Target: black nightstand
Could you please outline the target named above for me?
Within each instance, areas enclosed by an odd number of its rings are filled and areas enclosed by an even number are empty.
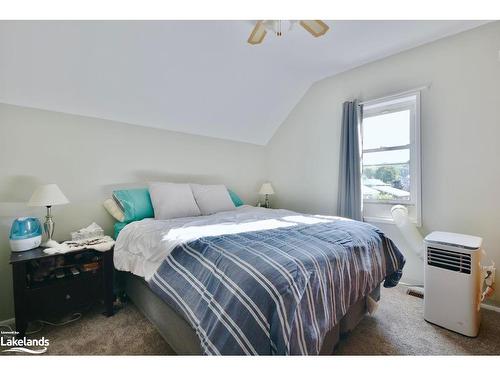
[[[113,274],[114,270],[113,261],[113,249],[103,252],[85,249],[64,254],[49,255],[43,252],[43,248],[38,248],[22,252],[11,252],[10,262],[13,268],[13,278],[15,313],[16,329],[21,337],[25,335],[28,322],[40,319],[48,320],[57,318],[73,312],[79,312],[97,302],[102,300],[105,309],[104,313],[107,317],[113,315]],[[78,274],[73,274],[72,270],[77,270]]]

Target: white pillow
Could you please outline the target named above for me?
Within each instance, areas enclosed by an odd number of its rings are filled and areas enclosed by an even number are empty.
[[[202,215],[208,215],[223,211],[233,210],[236,208],[231,198],[227,189],[224,185],[207,185],[191,184],[191,188],[194,196]]]
[[[155,219],[161,220],[184,217],[198,216],[201,214],[195,200],[189,184],[163,183],[161,182],[149,183],[149,190],[152,204],[154,209]]]
[[[125,217],[123,210],[120,208],[114,199],[108,199],[103,202],[104,209],[105,208],[110,215],[114,217],[117,221],[122,222],[124,221]]]

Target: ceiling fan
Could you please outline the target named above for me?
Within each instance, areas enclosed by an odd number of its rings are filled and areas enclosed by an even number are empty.
[[[284,23],[288,23],[288,30],[293,29],[297,23],[298,24],[315,37],[319,37],[325,34],[329,30],[329,26],[324,22],[320,20],[303,20],[295,21],[267,20],[259,20],[255,25],[247,41],[250,44],[254,45],[259,44],[262,42],[268,31],[275,33],[275,35],[279,37],[283,35],[283,29]]]

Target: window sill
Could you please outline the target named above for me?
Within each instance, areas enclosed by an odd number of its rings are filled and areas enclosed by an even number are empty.
[[[389,224],[396,225],[393,219],[392,218],[380,217],[363,217],[363,221],[365,222],[372,223],[376,223]],[[410,222],[413,224],[419,229],[422,225],[418,223],[415,219],[409,218]]]
[[[391,224],[395,225],[395,223],[393,219],[391,218],[373,217],[363,217],[363,221],[370,223],[378,223]]]
[[[392,206],[397,205],[401,205],[409,207],[411,207],[415,206],[415,203],[411,201],[395,200],[376,200],[364,199],[362,204],[390,205]]]

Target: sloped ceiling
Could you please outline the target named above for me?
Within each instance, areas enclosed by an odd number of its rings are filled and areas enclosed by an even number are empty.
[[[2,21],[0,25],[0,102],[183,132],[265,145],[295,105],[315,81],[369,62],[482,24],[475,21],[327,21],[331,29],[324,37],[316,39],[299,27],[279,38],[269,34],[262,45],[252,46],[245,42],[253,26],[251,21],[30,21],[23,22]]]

